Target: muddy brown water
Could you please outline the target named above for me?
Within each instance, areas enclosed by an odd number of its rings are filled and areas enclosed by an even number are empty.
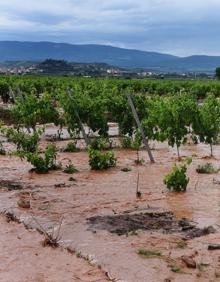
[[[82,258],[78,258],[74,255],[68,253],[67,251],[58,249],[52,249],[48,247],[42,248],[42,236],[35,232],[31,232],[26,230],[19,224],[12,222],[8,223],[4,217],[0,216],[0,227],[1,225],[0,240],[1,251],[0,256],[0,282],[56,282],[85,281],[89,282],[102,281],[110,281],[105,276],[105,274],[96,267],[91,265]]]
[[[156,164],[149,163],[146,152],[142,151],[141,156],[147,161],[142,167],[134,164],[136,153],[130,150],[115,150],[118,160],[118,167],[105,171],[99,172],[91,171],[88,165],[88,156],[86,152],[72,153],[59,153],[58,159],[65,165],[70,158],[79,171],[73,175],[76,181],[69,181],[70,175],[65,174],[61,171],[54,171],[42,176],[28,172],[31,166],[15,157],[0,156],[0,178],[4,181],[13,181],[22,183],[24,190],[30,192],[31,209],[18,208],[17,203],[20,191],[16,190],[8,191],[7,187],[0,188],[0,210],[11,210],[23,222],[30,227],[37,227],[32,217],[36,218],[46,230],[51,231],[55,225],[56,229],[60,218],[64,216],[61,232],[61,246],[69,248],[79,253],[93,263],[99,265],[104,272],[108,272],[110,276],[120,281],[136,282],[143,281],[155,282],[169,280],[174,281],[218,281],[220,273],[219,257],[220,251],[207,251],[208,243],[220,243],[220,234],[218,230],[220,223],[220,185],[216,184],[220,178],[219,174],[199,175],[194,171],[199,164],[209,161],[218,168],[220,157],[220,146],[215,146],[214,151],[216,159],[203,158],[209,154],[209,147],[205,145],[189,145],[181,148],[181,156],[193,156],[193,162],[189,169],[190,181],[186,193],[169,193],[163,183],[164,174],[167,174],[176,158],[175,150],[168,148],[166,144],[154,144],[154,153]],[[137,233],[133,234],[117,235],[101,228],[89,229],[88,218],[101,217],[120,215],[127,211],[134,213],[148,209],[158,212],[171,212],[178,221],[185,217],[199,228],[210,226],[216,227],[217,233],[188,240],[185,248],[178,247],[178,243],[183,239],[178,232],[168,233],[158,232],[158,230],[141,230],[137,227]],[[146,259],[137,255],[138,249],[159,250],[163,256]],[[198,267],[195,269],[188,269],[181,259],[182,255],[194,256]],[[142,193],[142,199],[136,199],[136,185],[138,172],[140,176],[140,189]],[[120,171],[123,167],[128,167],[132,170],[128,172]],[[178,266],[177,274],[171,270]],[[59,147],[65,143],[58,142]]]

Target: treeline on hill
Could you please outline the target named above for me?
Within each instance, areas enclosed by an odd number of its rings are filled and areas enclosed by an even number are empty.
[[[83,76],[90,76],[94,77],[107,75],[106,74],[108,69],[114,68],[113,67],[107,64],[103,63],[83,63],[69,62],[62,60],[57,60],[47,59],[36,66],[37,69],[39,73],[46,75],[62,75]]]
[[[138,139],[137,134],[137,128],[127,101],[126,93],[133,93],[133,100],[148,140],[167,141],[170,146],[177,147],[178,157],[180,146],[186,142],[189,135],[195,143],[204,142],[210,144],[212,155],[212,146],[217,142],[220,122],[220,102],[217,97],[220,92],[220,83],[175,82],[141,81],[108,80],[52,78],[23,78],[5,77],[0,80],[1,94],[5,101],[14,100],[10,110],[14,128],[6,129],[4,133],[11,140],[22,143],[26,151],[39,139],[42,132],[37,129],[37,124],[43,126],[48,123],[54,123],[58,128],[58,134],[61,135],[63,126],[66,126],[70,135],[73,139],[78,138],[81,130],[80,123],[75,111],[76,109],[83,124],[87,125],[91,132],[98,132],[99,136],[108,139],[108,120],[114,121],[119,124],[120,135],[124,141],[124,146]],[[23,128],[28,129],[28,136],[23,132]],[[197,99],[206,97],[200,104]],[[7,97],[9,91],[12,98]],[[8,91],[9,86],[13,89]],[[27,143],[23,144],[25,139]]]

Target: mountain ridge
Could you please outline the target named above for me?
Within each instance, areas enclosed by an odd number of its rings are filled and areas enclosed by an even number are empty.
[[[145,51],[134,49],[128,49],[106,45],[94,44],[80,44],[60,43],[45,41],[34,42],[30,41],[0,41],[0,61],[42,61],[49,58],[52,59],[62,59],[70,62],[89,63],[105,63],[119,67],[151,70],[160,71],[190,71],[213,72],[216,67],[220,66],[220,56],[198,55],[194,55],[186,57],[180,57],[168,54],[150,51]]]

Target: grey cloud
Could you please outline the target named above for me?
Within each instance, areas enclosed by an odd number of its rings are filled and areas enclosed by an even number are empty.
[[[30,40],[37,41],[41,40],[76,43],[93,43],[110,44],[116,46],[163,52],[168,52],[181,55],[188,55],[192,53],[220,54],[218,48],[220,41],[218,34],[218,28],[220,21],[218,13],[220,6],[220,1],[216,0],[209,0],[209,2],[198,0],[187,0],[183,1],[175,0],[138,0],[134,1],[128,0],[61,0],[40,0],[36,1],[32,0],[27,1],[12,0],[8,1],[0,0],[0,40]]]

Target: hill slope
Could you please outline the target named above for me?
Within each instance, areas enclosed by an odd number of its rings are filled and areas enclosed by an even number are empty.
[[[41,42],[29,42],[7,41],[0,41],[0,61],[42,61],[48,58],[55,59],[61,59],[73,62],[90,63],[104,63],[121,67],[130,68],[141,68],[162,71],[180,71],[184,70],[193,71],[213,71],[218,66],[220,66],[220,57],[204,56],[193,56],[182,58],[166,54],[126,49],[109,46],[97,45],[76,45],[63,43]]]

